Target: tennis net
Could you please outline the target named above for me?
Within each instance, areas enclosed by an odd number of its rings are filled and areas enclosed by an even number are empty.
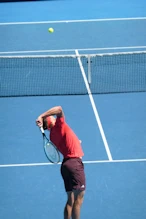
[[[146,91],[146,51],[141,51],[143,52],[116,53],[84,55],[76,55],[40,56],[0,56],[0,97],[9,97],[55,95],[81,95],[88,94],[82,74],[84,71],[89,83],[90,89],[93,94],[121,93],[130,92],[142,92]],[[83,69],[79,64],[78,60],[80,58]]]

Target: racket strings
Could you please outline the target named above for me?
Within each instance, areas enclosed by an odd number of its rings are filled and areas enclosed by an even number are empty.
[[[59,158],[60,160],[59,155],[57,151],[54,147],[50,142],[47,142],[45,145],[45,151],[48,157],[51,161],[55,163],[59,162]]]
[[[47,149],[47,153],[50,154],[48,155],[52,157],[52,159],[56,159],[57,155],[56,149],[54,149],[54,147],[50,144],[48,142],[46,149]]]

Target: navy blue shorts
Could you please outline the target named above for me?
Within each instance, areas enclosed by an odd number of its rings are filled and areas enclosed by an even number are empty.
[[[81,190],[81,191],[85,190],[86,186],[85,174],[84,169],[84,165],[81,159],[79,158],[67,158],[63,160],[61,167],[61,174],[63,179],[66,192],[72,191],[75,190]]]

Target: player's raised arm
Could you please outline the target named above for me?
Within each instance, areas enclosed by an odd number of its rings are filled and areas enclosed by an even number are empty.
[[[58,117],[64,117],[64,115],[63,110],[61,106],[56,106],[52,108],[42,114],[37,118],[36,123],[39,127],[43,126],[43,118],[50,116],[55,115]]]

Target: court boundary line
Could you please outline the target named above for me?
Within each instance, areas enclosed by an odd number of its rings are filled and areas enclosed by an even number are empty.
[[[88,94],[91,104],[96,120],[98,125],[101,136],[104,144],[105,148],[108,158],[110,161],[113,160],[112,157],[109,147],[109,146],[106,139],[105,135],[100,119],[99,114],[96,107],[92,94],[90,89],[86,75],[82,64],[81,60],[79,56],[78,50],[75,50],[75,51],[79,65],[84,81]]]
[[[95,48],[90,48],[82,49],[84,48],[76,49],[68,49],[52,50],[34,50],[30,51],[32,50],[24,51],[0,51],[0,54],[19,54],[23,53],[21,54],[30,53],[44,53],[42,52],[47,53],[47,52],[49,53],[54,52],[58,53],[56,52],[74,52],[75,50],[82,51],[90,51],[94,50],[92,51],[108,50],[117,50],[132,49],[146,49],[146,46],[132,46],[128,47],[111,47]]]
[[[108,163],[106,164],[117,163],[131,163],[142,162],[146,162],[146,158],[140,158],[138,159],[125,159],[121,160],[123,159],[119,160],[121,159],[117,160],[99,160],[87,161],[83,161],[84,164],[100,164],[104,163],[104,164]],[[58,164],[48,163],[50,162],[45,162],[43,163],[30,163],[14,164],[0,164],[0,168],[18,167],[25,167],[40,166],[49,166],[53,165],[54,166],[63,164],[60,161]]]
[[[36,21],[24,22],[26,21],[22,22],[0,22],[0,26],[9,25],[23,25],[28,24],[26,25],[31,24],[47,24],[51,23],[49,24],[56,23],[75,23],[90,22],[100,22],[115,21],[126,21],[141,20],[146,20],[146,17],[131,17],[127,18],[104,18],[90,19],[86,19],[80,20],[82,19],[72,20],[64,20],[48,21]]]

